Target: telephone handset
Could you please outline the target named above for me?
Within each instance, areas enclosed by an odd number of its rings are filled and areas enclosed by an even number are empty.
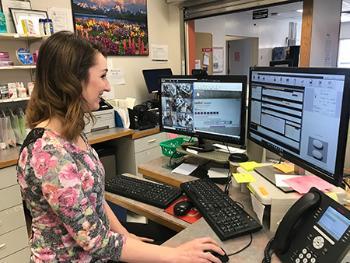
[[[265,249],[265,257],[263,262],[270,262],[270,258],[273,252],[275,253],[282,262],[308,263],[339,262],[346,254],[350,248],[350,212],[338,203],[317,189],[313,187],[290,208],[282,220],[277,230],[274,238],[270,240]]]

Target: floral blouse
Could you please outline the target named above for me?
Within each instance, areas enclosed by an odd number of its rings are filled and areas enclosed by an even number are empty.
[[[32,216],[31,262],[104,262],[109,260],[118,261],[121,254],[121,250],[124,240],[123,236],[110,230],[109,222],[104,210],[104,169],[94,149],[89,146],[87,151],[82,150],[72,143],[67,141],[51,130],[40,128],[35,128],[28,135],[21,149],[17,170],[17,175],[23,198]],[[85,143],[88,140],[84,137]]]

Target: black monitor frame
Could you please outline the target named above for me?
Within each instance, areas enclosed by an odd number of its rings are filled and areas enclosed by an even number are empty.
[[[289,161],[333,184],[339,186],[342,182],[346,148],[346,144],[349,120],[350,104],[350,70],[342,68],[310,68],[268,67],[250,67],[249,84],[248,116],[247,135],[248,139]],[[280,72],[295,73],[323,74],[338,75],[344,75],[345,77],[340,122],[339,134],[338,139],[337,156],[335,165],[334,174],[332,174],[313,164],[285,151],[281,148],[279,149],[266,142],[257,140],[251,136],[249,129],[250,129],[251,118],[252,88],[252,71],[258,71],[276,73]]]
[[[153,93],[159,93],[160,91],[160,81],[161,77],[166,77],[169,75],[164,74],[161,73],[167,71],[170,73],[171,73],[170,76],[172,76],[172,71],[171,68],[159,68],[157,69],[146,69],[142,70],[143,75],[146,85],[147,89],[150,94]],[[154,78],[155,74],[158,79],[159,79],[159,83],[151,83],[152,79],[151,76],[153,76]],[[154,89],[155,86],[159,85],[159,89]]]
[[[169,78],[162,78],[161,82],[167,79],[183,79],[184,81],[203,82],[215,82],[238,83],[242,83],[241,111],[240,120],[240,137],[236,138],[229,136],[219,135],[202,132],[190,132],[179,130],[168,129],[164,127],[162,121],[163,115],[162,100],[160,99],[161,103],[160,108],[159,120],[160,126],[161,131],[196,137],[199,139],[197,140],[207,139],[226,143],[230,143],[242,146],[245,146],[245,141],[246,133],[245,135],[246,115],[246,103],[247,81],[247,76],[241,75],[210,75],[202,79],[197,79],[193,76],[173,76]]]

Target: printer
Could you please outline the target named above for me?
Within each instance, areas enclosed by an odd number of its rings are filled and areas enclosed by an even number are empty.
[[[92,113],[95,118],[95,122],[94,124],[91,120],[89,121],[86,115],[85,124],[84,132],[87,133],[99,130],[111,128],[115,127],[115,115],[113,106],[112,106],[103,99],[101,99],[100,104],[100,108],[97,110],[92,112]]]

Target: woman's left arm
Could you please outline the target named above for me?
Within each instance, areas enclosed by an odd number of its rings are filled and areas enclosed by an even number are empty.
[[[111,231],[122,234],[127,235],[129,235],[129,233],[122,225],[119,221],[110,207],[106,201],[104,201],[104,209],[110,223],[110,225]]]

